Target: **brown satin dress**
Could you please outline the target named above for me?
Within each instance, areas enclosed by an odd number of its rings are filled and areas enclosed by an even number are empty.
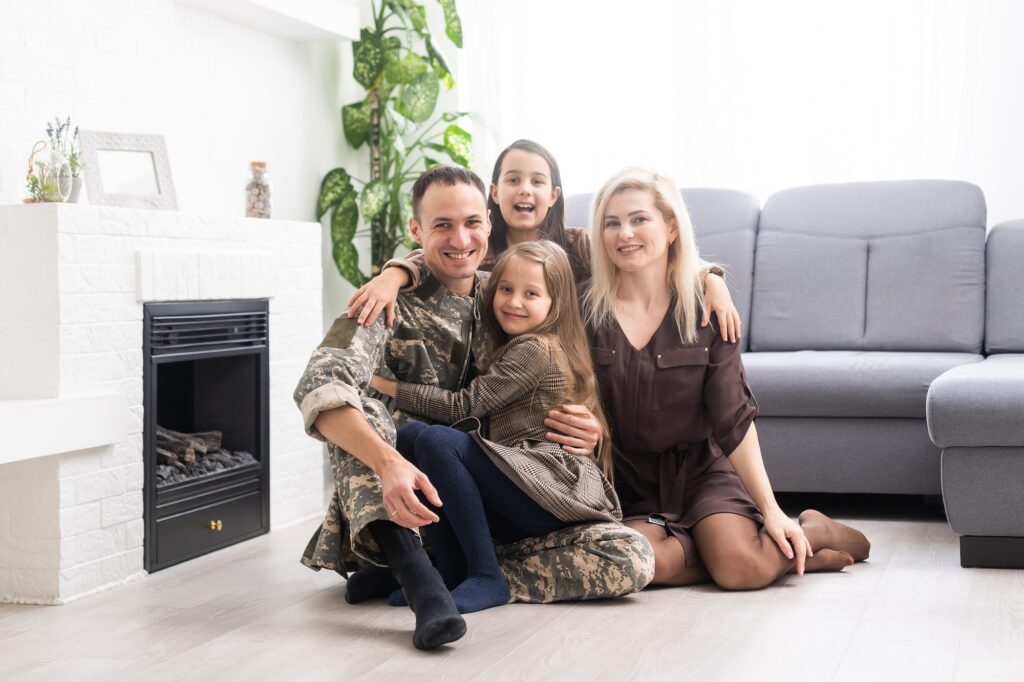
[[[756,415],[757,407],[744,373],[738,344],[722,342],[715,317],[707,328],[699,329],[696,343],[683,343],[674,320],[674,302],[657,330],[644,349],[635,349],[615,320],[587,332],[603,402],[612,429],[615,454],[615,484],[623,509],[624,521],[643,519],[662,526],[683,545],[687,566],[698,563],[697,551],[690,532],[697,523],[713,513],[733,513],[763,524],[763,518],[726,455],[739,445]]]

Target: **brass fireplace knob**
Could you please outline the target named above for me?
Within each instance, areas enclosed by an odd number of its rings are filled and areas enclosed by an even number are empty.
[[[209,524],[211,530],[220,531],[222,530],[222,525],[223,525],[221,520],[210,520]]]

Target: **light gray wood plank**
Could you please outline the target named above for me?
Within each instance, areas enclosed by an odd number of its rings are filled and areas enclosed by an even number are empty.
[[[712,586],[650,590],[627,598],[593,603],[504,606],[468,616],[468,636],[435,652],[419,652],[410,645],[414,618],[408,608],[391,608],[381,601],[355,606],[344,603],[344,580],[332,572],[312,572],[297,562],[315,523],[282,530],[62,607],[0,605],[0,679],[127,679],[144,680],[223,679],[469,680],[473,679],[730,680],[751,677],[761,680],[851,680],[855,679],[1024,680],[1024,571],[960,569],[956,537],[943,521],[870,519],[856,521],[873,542],[872,558],[841,573],[783,577],[775,586],[757,592],[727,593]]]

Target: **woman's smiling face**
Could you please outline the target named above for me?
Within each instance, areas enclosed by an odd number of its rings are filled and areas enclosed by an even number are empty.
[[[642,189],[627,189],[613,195],[608,201],[603,219],[601,233],[603,245],[616,268],[625,272],[637,272],[650,267],[667,268],[669,243],[677,237],[678,231],[674,220],[667,221],[656,205],[653,192]]]

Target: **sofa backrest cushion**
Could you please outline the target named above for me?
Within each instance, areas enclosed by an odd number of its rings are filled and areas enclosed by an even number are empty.
[[[986,202],[979,187],[959,181],[915,180],[819,185],[784,190],[768,198],[762,211],[758,232],[750,332],[751,348],[756,351],[810,350],[894,350],[980,352],[984,330]]]
[[[705,260],[721,264],[727,272],[727,282],[735,304],[740,313],[743,326],[740,350],[747,350],[750,315],[755,238],[760,211],[757,199],[751,195],[735,190],[706,188],[692,188],[680,190],[691,217],[700,253]],[[593,193],[572,195],[566,198],[566,225],[589,228]]]
[[[987,273],[986,296],[986,335],[985,344],[987,353],[1024,353],[1024,219],[998,224],[989,233],[986,248]]]

